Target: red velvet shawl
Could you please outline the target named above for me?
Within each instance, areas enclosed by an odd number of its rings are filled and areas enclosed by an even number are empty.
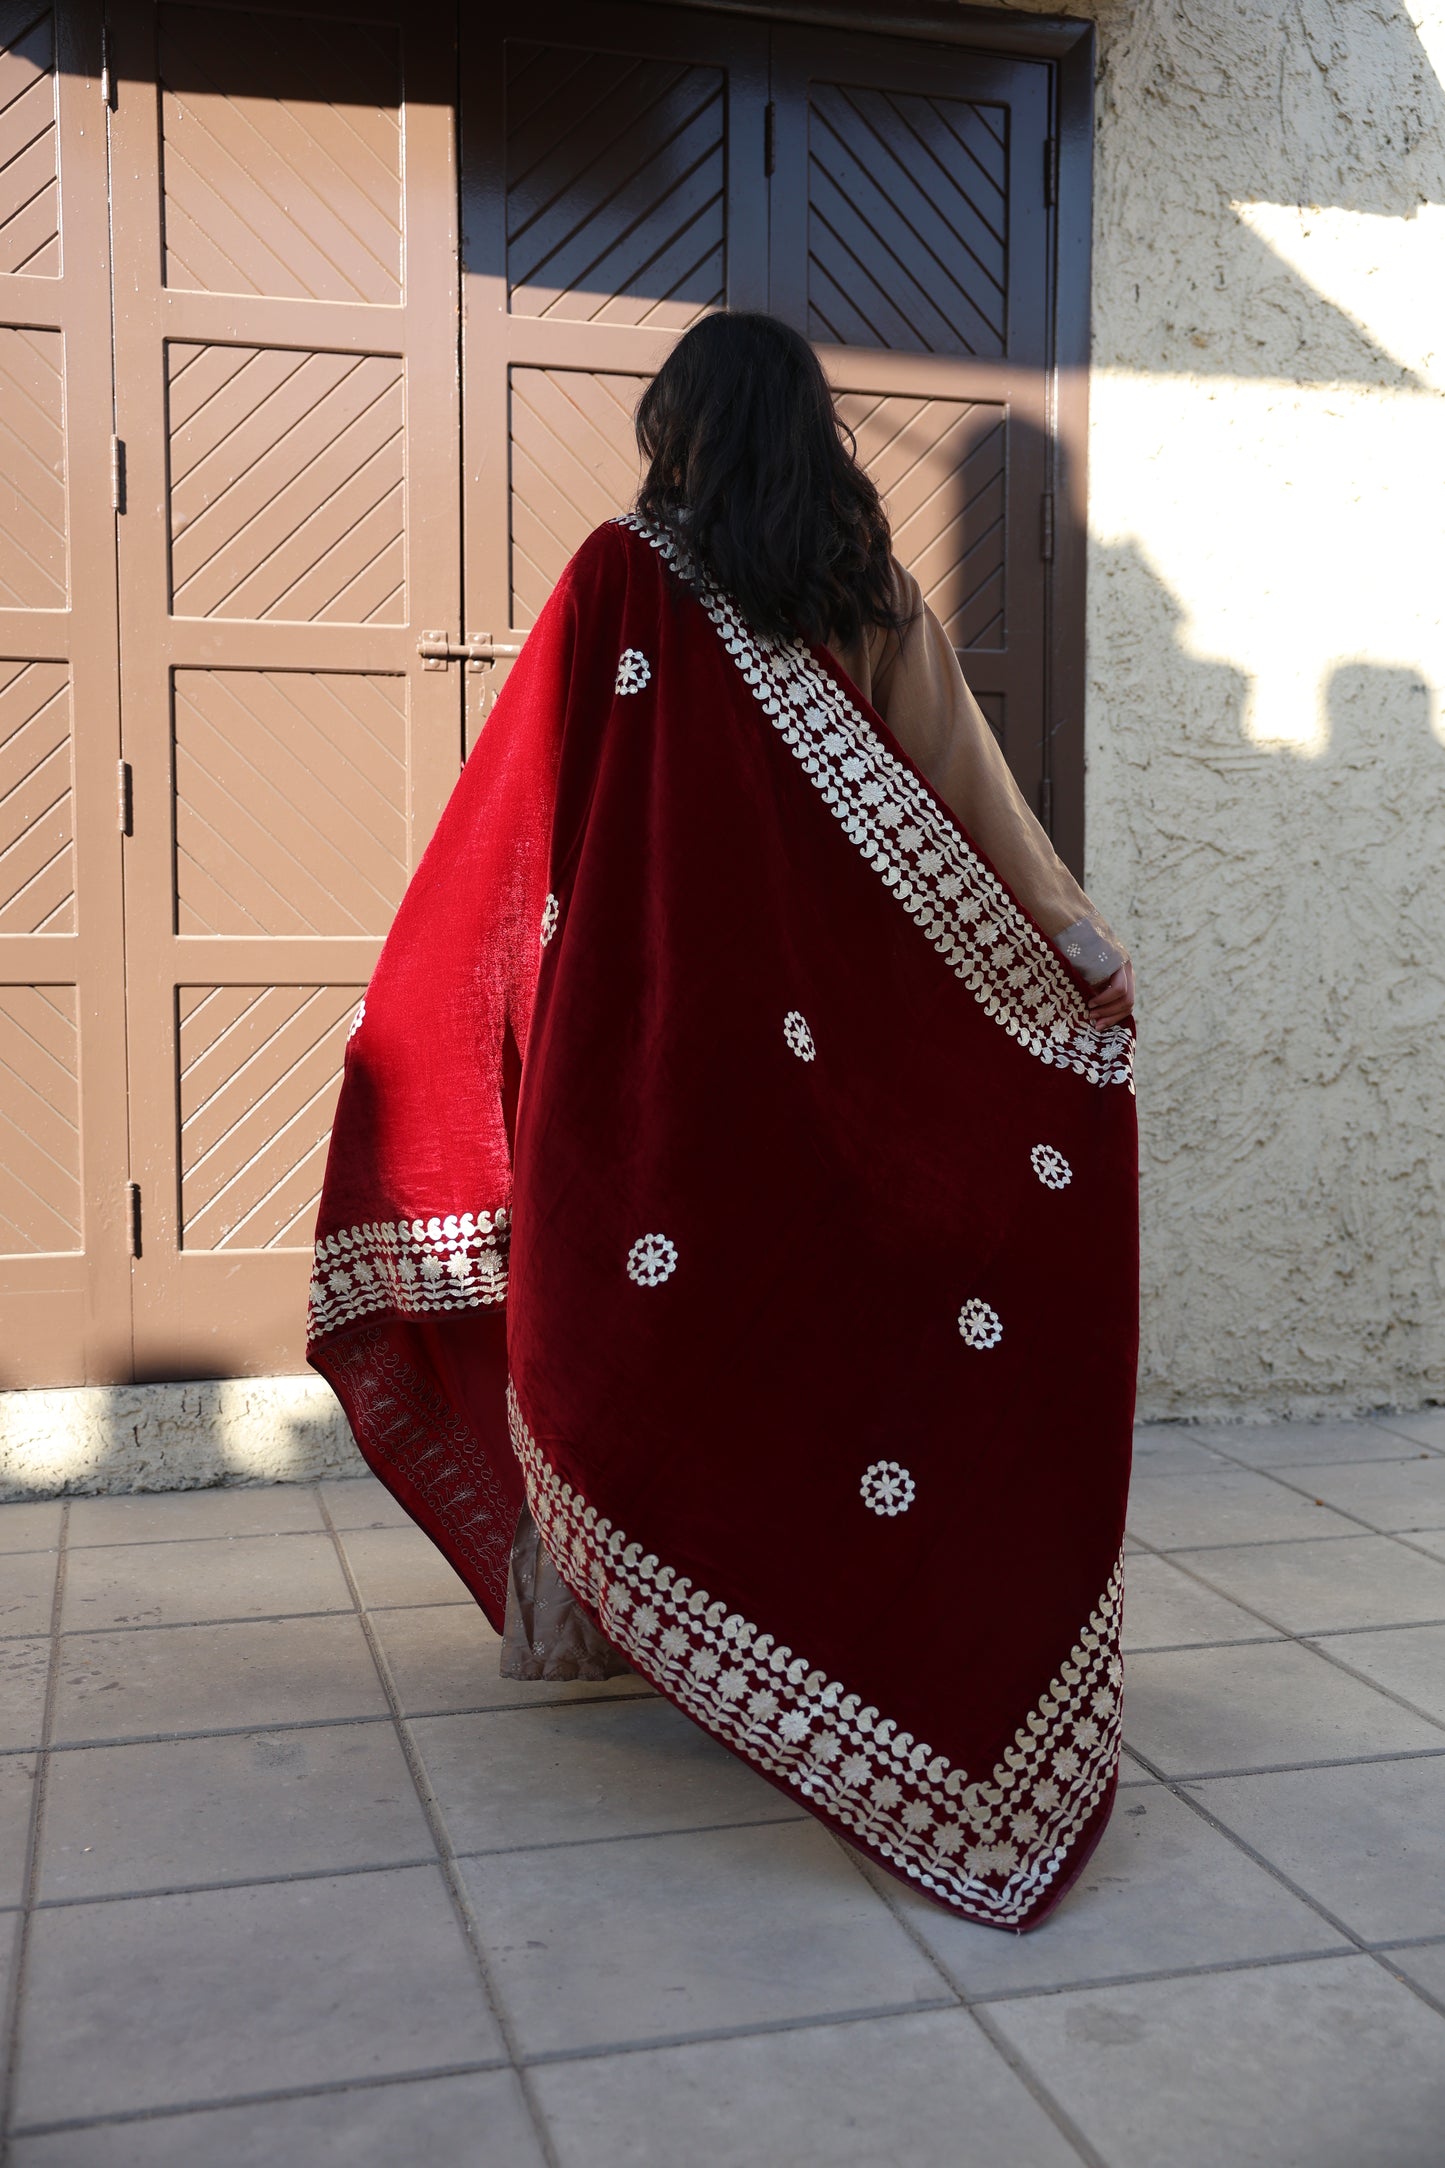
[[[667,544],[629,520],[600,528],[574,558],[526,645],[404,900],[353,1029],[321,1205],[309,1357],[336,1389],[366,1458],[499,1624],[513,1530],[524,1493],[557,1570],[637,1670],[730,1748],[884,1864],[966,1917],[1016,1929],[1036,1922],[1080,1870],[1109,1813],[1119,1756],[1120,1571],[1137,1337],[1136,1143],[1129,1029],[1091,1027],[1081,985],[823,649],[757,640],[725,597],[684,587]]]

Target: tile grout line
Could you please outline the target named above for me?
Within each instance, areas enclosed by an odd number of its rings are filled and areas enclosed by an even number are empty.
[[[893,1879],[880,1869],[872,1869],[836,1831],[826,1831],[848,1864],[934,1970],[953,1999],[953,2004],[975,2025],[1086,2168],[1110,2168],[1014,2045],[998,2037],[997,2031],[973,2005],[967,1993],[947,1966],[902,1911],[889,1884]]]
[[[1269,1628],[1278,1638],[1317,1656],[1337,1671],[1363,1685],[1440,1732],[1445,1733],[1445,1723],[1396,1692],[1363,1674],[1303,1634],[1290,1629],[1251,1603],[1227,1593],[1192,1566],[1178,1562],[1181,1554],[1167,1554],[1146,1543],[1146,1553],[1178,1565],[1178,1570],[1210,1592],[1220,1596]]]
[[[437,1854],[437,1862],[466,1946],[472,1957],[482,1995],[517,2082],[546,2168],[562,2168],[535,2090],[520,2059],[511,2021],[492,1971],[446,1824],[406,1717],[402,1713],[399,1694],[388,1660],[362,1599],[340,1532],[335,1527],[318,1485],[314,1494],[330,1536],[393,1719],[395,1734],[406,1763]]]
[[[1187,1789],[1181,1780],[1170,1780],[1134,1747],[1130,1751],[1160,1782],[1194,1814],[1272,1877],[1276,1882],[1315,1913],[1325,1924],[1351,1944],[1356,1954],[1365,1956],[1407,1987],[1434,2013],[1445,2018],[1445,2003],[1392,1968],[1387,1957],[1373,1948],[1369,1941],[1232,1828]]]
[[[69,1502],[62,1503],[52,1595],[50,1642],[39,1744],[35,1752],[35,1769],[18,1931],[13,1951],[3,2039],[4,2068],[0,2085],[0,2168],[10,2159],[14,2109],[18,2081],[24,1989],[40,1874],[44,1807],[49,1768],[49,1742],[53,1732],[61,1651],[60,1623],[65,1591]]]

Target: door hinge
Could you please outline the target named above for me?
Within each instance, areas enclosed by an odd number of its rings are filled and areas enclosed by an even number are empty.
[[[768,101],[764,109],[764,157],[763,168],[765,176],[772,176],[775,167],[776,107],[774,101]]]
[[[101,31],[101,52],[100,91],[104,107],[109,109],[113,108],[113,80],[110,57],[110,34],[108,26],[103,25]]]
[[[1046,207],[1052,207],[1057,203],[1059,183],[1059,138],[1050,135],[1043,144],[1044,168],[1044,201]]]
[[[1046,833],[1052,835],[1052,788],[1051,779],[1045,775],[1040,781],[1038,788],[1038,814],[1039,820]]]
[[[141,1196],[140,1185],[134,1181],[126,1183],[126,1215],[127,1253],[130,1258],[137,1259],[141,1257]]]
[[[1040,536],[1041,559],[1045,562],[1053,562],[1055,553],[1055,500],[1053,492],[1046,492],[1041,499]]]
[[[110,455],[111,508],[118,513],[123,513],[125,509],[126,483],[126,449],[123,440],[113,433],[111,438]]]
[[[428,671],[443,670],[453,660],[463,661],[471,672],[479,672],[499,659],[514,658],[522,652],[521,644],[494,641],[488,633],[474,633],[464,642],[453,642],[444,630],[423,631],[417,643],[417,652],[423,659],[423,668]]]
[[[128,837],[133,834],[133,774],[131,764],[122,758],[118,763],[118,826],[122,835]]]

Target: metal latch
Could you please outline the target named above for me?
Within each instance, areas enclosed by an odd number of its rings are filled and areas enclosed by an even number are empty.
[[[474,633],[464,642],[454,642],[444,630],[426,630],[417,642],[417,651],[427,671],[444,670],[451,661],[462,661],[470,671],[477,672],[499,660],[516,657],[522,652],[521,645],[494,641],[488,633]]]

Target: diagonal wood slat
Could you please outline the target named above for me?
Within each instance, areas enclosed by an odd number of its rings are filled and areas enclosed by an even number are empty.
[[[0,1255],[78,1251],[82,1246],[79,1113],[79,1059],[75,986],[0,986]]]
[[[53,12],[47,9],[17,31],[0,24],[6,42],[0,45],[0,274],[57,277],[61,269],[54,30]]]
[[[311,985],[238,988],[179,988],[179,1075],[183,1242],[191,1250],[307,1248],[311,1241],[327,1142],[349,1025],[361,988]]]
[[[71,720],[68,669],[64,663],[0,661],[0,934],[71,933],[75,930],[75,889]]]
[[[855,435],[859,457],[882,493],[891,521],[895,553],[914,572],[929,603],[959,650],[1000,649],[1005,641],[1007,410],[993,403],[847,393],[838,399],[839,414]]]
[[[159,10],[165,273],[170,287],[213,292],[395,304],[401,295],[401,58],[398,32],[384,23],[290,14],[279,37],[274,16],[198,5],[163,5]]]
[[[835,343],[995,358],[1005,352],[1007,324],[1006,168],[1004,148],[978,107],[964,100],[815,82],[810,92],[809,135],[808,303],[810,336]]]
[[[175,343],[168,348],[171,546],[173,605],[177,615],[302,622],[393,623],[405,620],[403,364],[397,356],[230,347],[222,349]]]
[[[725,96],[721,69],[610,53],[561,56],[548,48],[544,69],[534,65],[541,49],[509,42],[509,119],[507,149],[507,266],[512,310],[518,314],[682,329],[725,297]]]
[[[68,596],[68,567],[64,411],[63,344],[61,332],[0,326],[0,608],[64,609]]]
[[[512,531],[512,624],[531,626],[570,556],[595,526],[630,505],[639,483],[638,462],[632,416],[646,378],[586,371],[516,368],[511,376]]]
[[[406,680],[333,673],[181,670],[175,676],[175,822],[178,931],[183,934],[343,935],[386,932],[406,882]]]

